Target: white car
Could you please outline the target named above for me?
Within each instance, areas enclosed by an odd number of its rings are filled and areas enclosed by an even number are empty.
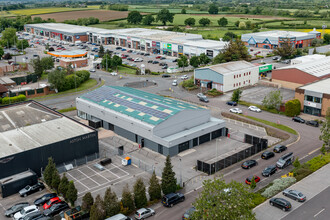
[[[238,114],[242,114],[242,110],[241,110],[238,108],[233,108],[229,110],[230,112]]]
[[[91,69],[88,71],[92,72],[96,72],[96,70],[95,69]]]
[[[206,96],[202,93],[198,93],[197,96],[199,98],[205,97],[206,99]]]
[[[110,75],[115,76],[117,76],[117,72],[111,72]]]
[[[17,220],[22,219],[27,215],[31,213],[39,211],[36,205],[30,205],[32,206],[28,206],[24,208],[19,212],[18,212],[14,215],[14,219]]]
[[[261,112],[261,109],[255,106],[249,106],[248,110],[249,109],[251,111],[257,112]]]
[[[135,58],[134,61],[135,62],[143,62],[143,59],[138,57],[139,58]]]
[[[186,75],[184,75],[180,77],[182,78],[180,79],[184,80],[188,79],[188,76]]]
[[[172,84],[173,86],[177,86],[178,85],[177,80],[173,80]]]

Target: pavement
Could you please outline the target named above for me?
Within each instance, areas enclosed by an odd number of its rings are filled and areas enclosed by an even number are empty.
[[[330,163],[297,183],[289,187],[289,189],[294,189],[299,191],[306,195],[307,200],[302,203],[295,201],[282,195],[282,192],[278,193],[275,197],[283,198],[288,200],[292,205],[291,211],[285,212],[281,210],[275,207],[271,207],[268,200],[257,207],[253,210],[256,214],[256,218],[262,220],[266,219],[269,220],[280,220],[278,219],[291,220],[296,219],[307,220],[311,219],[328,220],[330,215],[330,205],[329,201],[330,191],[330,179],[329,175],[330,169]]]

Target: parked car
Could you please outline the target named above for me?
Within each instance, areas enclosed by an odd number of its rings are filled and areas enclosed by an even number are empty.
[[[235,106],[237,106],[237,102],[231,101],[229,101],[225,103],[228,105]]]
[[[117,76],[117,72],[111,72],[110,75],[115,76]]]
[[[42,213],[39,211],[35,212],[33,212],[29,214],[28,214],[23,218],[20,219],[22,220],[38,220],[43,217],[44,217],[43,213]]]
[[[156,56],[156,59],[159,59],[163,56]]]
[[[229,111],[233,113],[240,114],[242,114],[242,110],[238,108],[231,108]]]
[[[160,62],[158,61],[153,61],[152,64],[158,64]]]
[[[306,201],[306,196],[300,192],[296,190],[285,189],[283,192],[283,195],[288,197],[299,202],[303,202]]]
[[[243,162],[241,166],[243,169],[250,169],[250,168],[255,166],[259,164],[258,163],[256,160],[248,160],[244,162]]]
[[[266,160],[275,156],[276,155],[272,152],[270,151],[266,151],[262,153],[261,156],[262,159],[266,159]]]
[[[131,50],[126,51],[129,53],[130,53],[134,52]]]
[[[55,204],[59,203],[60,201],[61,203],[61,199],[59,197],[55,197],[51,199],[49,201],[43,205],[43,209],[45,210],[49,208]]]
[[[202,96],[204,97],[200,97],[199,100],[203,102],[208,103],[209,101],[206,96]]]
[[[249,109],[251,111],[257,112],[261,112],[261,109],[255,106],[249,106],[248,110]]]
[[[126,49],[124,48],[122,48],[121,51],[126,51]]]
[[[188,79],[188,76],[186,75],[184,75],[180,77],[182,78],[180,79],[184,80]]]
[[[198,93],[197,96],[198,98],[203,97],[207,97],[202,93]]]
[[[192,215],[195,211],[196,210],[195,207],[192,207],[187,210],[185,212],[182,217],[182,220],[190,220]]]
[[[167,57],[161,57],[158,59],[163,60],[167,59],[165,58]]]
[[[133,67],[137,67],[137,65],[133,63],[132,64],[128,64]]]
[[[29,204],[28,202],[21,202],[23,203],[18,203],[12,206],[5,211],[5,216],[8,217],[13,217],[15,213],[19,212],[20,211],[24,208],[30,205]]]
[[[178,204],[176,203],[183,202],[185,200],[185,196],[181,193],[169,193],[171,194],[164,195],[162,199],[162,204],[167,207],[173,207],[173,205]]]
[[[25,217],[27,215],[34,212],[38,212],[39,211],[37,207],[38,206],[33,205],[25,207],[18,212],[14,214],[14,219],[17,220],[18,220]]]
[[[292,207],[290,202],[282,198],[271,198],[269,201],[270,205],[273,206],[277,207],[283,210],[283,211],[287,211],[291,209],[291,207]]]
[[[159,67],[160,66],[168,65],[164,62],[160,62],[162,63],[159,63]]]
[[[288,153],[284,155],[281,157],[280,158],[277,162],[276,165],[277,167],[282,169],[292,164],[294,160],[293,152],[289,152],[291,153]]]
[[[136,218],[134,219],[141,220],[147,218],[151,216],[155,215],[155,211],[153,209],[149,208],[142,208],[138,210],[137,210],[134,217]]]
[[[69,208],[68,204],[67,203],[62,201],[62,202],[55,204],[48,209],[47,208],[44,212],[44,215],[47,216],[51,217],[56,215],[60,213],[60,212]]]
[[[150,56],[150,53],[145,53],[144,56]]]
[[[91,72],[95,72],[97,71],[93,68],[93,69],[88,70]]]
[[[177,80],[173,80],[172,85],[173,86],[177,86],[178,85]]]
[[[57,194],[55,193],[48,193],[50,194],[45,194],[41,197],[39,198],[34,201],[34,205],[39,206],[43,205],[51,199],[57,197]]]
[[[38,191],[42,191],[45,187],[43,183],[39,182],[37,184],[33,185],[32,186],[28,185],[19,191],[20,196],[23,197],[23,196],[26,197],[28,195]]]
[[[153,60],[149,60],[148,63],[153,63]]]
[[[260,177],[259,177],[256,175],[252,175],[248,177],[247,177],[245,181],[246,184],[250,185],[252,181],[253,176],[254,178],[256,183],[260,181],[261,180]]]
[[[296,116],[292,118],[292,121],[301,123],[305,123],[305,120],[298,116]]]
[[[116,47],[116,50],[121,50],[123,48],[121,47]]]
[[[278,153],[280,153],[286,150],[288,148],[284,145],[276,145],[273,150],[273,152]]]
[[[271,59],[276,60],[280,60],[280,57],[276,56],[275,56]]]
[[[163,73],[162,78],[168,78],[172,76],[168,74],[164,74]]]
[[[169,66],[165,65],[160,69],[167,69],[168,67]]]
[[[276,173],[277,169],[275,165],[271,165],[267,167],[262,171],[262,175],[266,177],[268,177],[275,173]]]
[[[177,62],[178,60],[179,59],[176,59],[172,60],[172,62]]]
[[[143,59],[138,57],[139,58],[135,58],[134,61],[135,62],[143,62]]]
[[[307,125],[309,125],[315,127],[319,127],[319,125],[318,121],[310,120],[311,121],[307,121],[306,124]]]
[[[127,57],[127,60],[132,61],[134,61],[134,59],[130,57]]]

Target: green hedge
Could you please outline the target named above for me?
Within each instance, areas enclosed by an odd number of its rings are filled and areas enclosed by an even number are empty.
[[[184,81],[183,80],[182,87],[188,90],[193,90],[198,88],[194,83],[194,78],[189,78],[191,79],[188,79]]]
[[[79,70],[81,71],[76,71],[75,74],[72,74],[65,76],[65,81],[62,87],[57,89],[59,89],[59,91],[65,91],[71,89],[73,89],[80,86],[83,82],[87,81],[90,77],[90,72],[86,70]]]
[[[214,88],[208,91],[207,92],[208,95],[216,97],[214,96],[217,96],[224,94],[223,93],[219,91]]]
[[[17,95],[19,96],[9,97],[11,98],[7,97],[2,98],[2,102],[1,103],[5,105],[7,104],[21,102],[26,100],[26,96],[24,95]]]
[[[301,106],[301,104],[299,100],[297,99],[293,99],[295,100],[291,100],[285,103],[285,115],[291,117],[295,116],[300,114]]]

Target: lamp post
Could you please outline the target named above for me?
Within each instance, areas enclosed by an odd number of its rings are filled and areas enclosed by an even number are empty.
[[[181,161],[181,157],[179,158],[180,164],[179,163],[180,169],[180,187],[182,187],[182,170]]]

